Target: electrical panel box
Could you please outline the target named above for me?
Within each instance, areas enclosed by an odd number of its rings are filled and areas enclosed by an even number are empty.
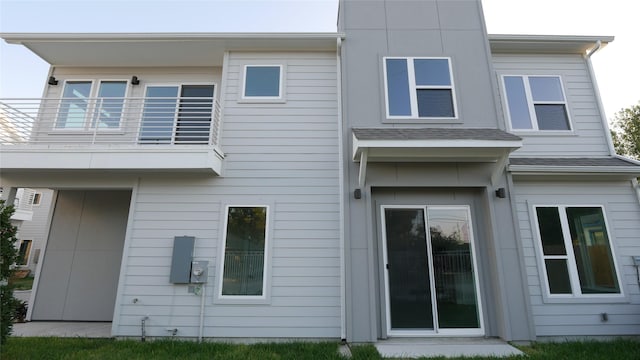
[[[206,283],[207,277],[208,261],[193,261],[191,265],[191,274],[190,283]]]
[[[176,284],[186,284],[190,282],[191,274],[191,265],[193,257],[193,252],[195,241],[195,237],[191,236],[176,236],[174,239],[170,278],[170,282]]]

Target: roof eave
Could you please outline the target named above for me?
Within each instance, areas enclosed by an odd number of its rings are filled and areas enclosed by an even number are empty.
[[[615,41],[613,36],[552,35],[529,35],[507,34],[489,34],[488,36],[492,53],[554,53],[577,54],[583,54],[592,48],[600,41],[602,47],[606,46],[609,42]]]

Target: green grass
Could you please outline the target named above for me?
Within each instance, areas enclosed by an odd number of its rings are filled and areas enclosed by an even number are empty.
[[[33,277],[26,277],[24,278],[14,278],[10,279],[10,284],[14,285],[14,290],[28,290],[32,289],[32,287],[34,279]]]
[[[129,340],[121,341],[109,339],[57,338],[10,338],[0,351],[0,358],[4,360],[15,359],[49,359],[72,360],[79,359],[125,359],[129,360],[142,359],[214,359],[246,360],[327,359],[344,359],[337,353],[338,345],[332,342],[316,343],[308,342],[243,345],[219,343],[197,343],[185,341],[173,341],[167,340],[142,342]],[[640,359],[640,342],[629,340],[614,340],[616,341],[597,342],[538,343],[520,347],[528,356],[511,357],[507,359],[531,360],[598,359],[634,360]],[[372,345],[352,346],[353,360],[382,359]],[[492,359],[484,357],[475,357],[474,359]]]

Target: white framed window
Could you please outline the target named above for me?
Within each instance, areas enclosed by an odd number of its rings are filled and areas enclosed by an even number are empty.
[[[436,118],[453,119],[457,118],[455,91],[450,58],[420,57],[384,57],[384,73],[387,117],[391,119],[398,118]]]
[[[284,98],[283,91],[284,76],[283,65],[274,64],[276,65],[245,65],[243,71],[242,94],[241,98],[245,100],[258,101],[281,100]]]
[[[41,203],[42,197],[42,193],[40,192],[35,192],[33,196],[32,203],[33,206],[39,206]]]
[[[17,265],[21,265],[26,266],[29,264],[29,260],[30,252],[32,244],[32,240],[22,240],[20,243],[18,251],[18,256]]]
[[[218,288],[218,298],[232,300],[267,300],[267,294],[269,247],[269,205],[228,205],[225,212],[224,231],[224,240],[220,265],[220,272]]]
[[[603,206],[568,206],[558,205],[542,206],[533,206],[537,230],[538,246],[547,294],[551,297],[569,297],[622,296],[622,291],[614,253],[611,243]]]
[[[87,128],[95,128],[116,130],[120,129],[128,86],[128,80],[65,80],[64,87],[55,125],[55,129],[78,130],[83,130]]]
[[[568,108],[565,94],[560,76],[546,75],[542,76],[524,75],[504,75],[502,78],[509,123],[512,130],[555,131],[571,131],[571,126]]]

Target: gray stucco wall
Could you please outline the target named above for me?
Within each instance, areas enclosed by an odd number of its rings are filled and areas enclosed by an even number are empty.
[[[360,1],[341,1],[338,29],[347,35],[342,47],[344,139],[344,149],[351,149],[351,129],[355,127],[451,127],[504,129],[502,114],[497,111],[497,100],[493,97],[495,86],[480,0],[462,0],[388,1],[382,0]],[[362,199],[354,199],[353,192],[358,186],[358,163],[353,162],[351,152],[344,153],[346,216],[347,304],[347,336],[350,341],[374,341],[384,335],[381,312],[386,307],[380,294],[378,239],[376,235],[377,218],[371,191],[379,187],[403,188],[412,187],[415,194],[435,191],[446,197],[455,195],[456,191],[476,189],[470,200],[482,215],[473,220],[477,222],[484,256],[479,259],[484,306],[486,334],[507,339],[531,339],[532,334],[520,252],[508,199],[496,201],[492,187],[506,187],[506,177],[501,177],[497,184],[490,184],[489,166],[485,164],[369,163]],[[451,59],[452,75],[455,89],[458,115],[456,119],[412,119],[390,120],[386,118],[383,60],[387,56],[447,57]]]

